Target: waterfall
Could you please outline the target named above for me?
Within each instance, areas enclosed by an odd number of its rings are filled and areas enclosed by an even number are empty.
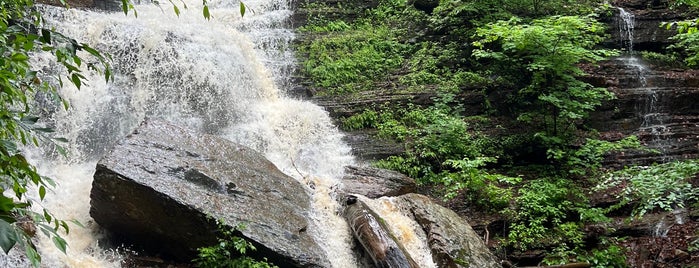
[[[638,131],[640,135],[646,135],[650,137],[646,142],[649,147],[660,151],[663,155],[660,161],[667,161],[665,156],[667,151],[669,151],[673,145],[667,137],[671,135],[666,122],[671,118],[662,103],[661,96],[659,93],[659,88],[649,83],[649,77],[653,72],[634,51],[634,37],[635,19],[634,14],[618,6],[619,13],[618,26],[622,48],[627,52],[619,58],[621,62],[629,71],[632,78],[633,90],[638,92],[642,97],[636,105],[636,111],[641,120],[641,125]]]
[[[326,111],[311,102],[286,97],[285,90],[291,89],[291,75],[295,65],[294,52],[289,48],[295,33],[286,26],[291,15],[288,0],[245,0],[248,11],[241,19],[237,0],[208,1],[212,20],[202,17],[201,2],[186,0],[187,9],[180,8],[181,14],[176,16],[167,0],[158,7],[153,5],[137,5],[138,16],[45,6],[38,6],[47,22],[61,32],[111,55],[113,59],[114,81],[106,84],[100,74],[89,75],[81,90],[68,86],[62,88],[60,93],[72,106],[67,110],[42,103],[42,124],[55,128],[57,134],[69,140],[67,157],[57,156],[52,146],[25,149],[25,153],[41,174],[54,178],[59,183],[41,205],[62,219],[79,221],[84,227],[72,225],[70,233],[64,236],[68,243],[67,254],[63,254],[46,238],[39,239],[38,245],[43,267],[120,267],[123,256],[113,245],[106,245],[97,225],[89,216],[90,189],[96,163],[118,140],[129,133],[146,118],[163,118],[203,133],[217,135],[253,148],[261,152],[285,173],[299,180],[312,181],[315,186],[310,214],[315,228],[309,228],[326,253],[334,267],[360,267],[364,262],[351,250],[356,246],[347,224],[337,213],[340,207],[334,196],[345,166],[356,162]],[[18,249],[13,249],[9,256],[0,257],[0,267],[29,267]],[[34,56],[34,65],[45,70],[57,68],[48,54]],[[411,253],[422,264],[432,263],[431,255],[419,246],[414,246]],[[393,228],[415,225],[407,221],[392,223]],[[91,61],[90,55],[84,54],[84,62]],[[386,211],[388,219],[395,212]]]
[[[621,42],[621,47],[625,49],[630,53],[634,52],[633,51],[634,31],[635,22],[633,14],[618,6],[619,14],[618,26],[619,30],[619,35]]]

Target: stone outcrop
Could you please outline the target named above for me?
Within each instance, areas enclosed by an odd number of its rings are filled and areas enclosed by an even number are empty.
[[[198,247],[213,245],[216,241],[217,225],[214,219],[221,219],[229,229],[241,223],[245,226],[238,235],[253,243],[259,249],[252,254],[267,258],[281,267],[329,267],[325,253],[309,234],[309,222],[305,215],[310,209],[310,197],[306,187],[281,172],[260,154],[246,147],[213,136],[197,134],[162,121],[147,121],[122,140],[105,156],[98,162],[93,183],[90,214],[97,223],[109,231],[114,238],[143,247],[148,252],[184,261],[192,260]]]
[[[634,15],[634,31],[633,38],[634,50],[638,51],[643,50],[661,52],[669,45],[673,43],[670,38],[676,33],[676,29],[668,29],[665,27],[661,27],[661,23],[682,20],[686,19],[681,10],[671,9],[669,7],[668,1],[664,0],[617,0],[613,4],[613,6],[621,8]],[[606,46],[614,48],[624,48],[624,38],[623,33],[620,33],[618,26],[623,23],[618,15],[606,19],[609,37],[611,38],[604,42]],[[621,11],[613,10],[617,14]]]
[[[434,263],[439,267],[455,268],[459,267],[486,268],[497,268],[502,267],[499,261],[489,250],[484,243],[480,236],[478,236],[468,223],[453,211],[435,203],[428,197],[418,194],[407,194],[396,198],[395,203],[404,211],[408,211],[411,217],[420,225],[427,236]]]
[[[595,86],[608,88],[617,97],[593,113],[589,121],[591,126],[600,131],[602,139],[616,140],[629,135],[637,135],[642,143],[655,151],[641,150],[631,150],[611,155],[606,161],[608,165],[617,166],[632,164],[647,165],[656,162],[664,162],[677,159],[687,159],[699,157],[699,110],[696,103],[699,98],[699,81],[696,70],[673,68],[648,62],[634,53],[624,53],[624,55],[602,62],[595,66],[586,66],[585,71],[591,75],[583,78]],[[670,9],[667,0],[619,0],[612,3],[627,12],[633,14],[633,19],[624,23],[619,13],[609,27],[612,38],[609,43],[614,48],[620,48],[628,52],[649,51],[664,52],[665,47],[673,42],[670,38],[676,31],[659,27],[661,23],[685,19],[686,13],[676,9]]]
[[[312,98],[313,102],[321,106],[328,111],[333,118],[342,118],[357,114],[366,110],[379,109],[383,105],[388,104],[392,107],[406,107],[410,104],[426,107],[433,105],[436,99],[439,95],[436,91],[413,92],[408,92],[381,90],[375,90],[344,96],[315,96]],[[403,153],[404,149],[404,145],[395,143],[391,140],[378,138],[374,131],[361,130],[359,131],[348,131],[345,140],[352,148],[352,153],[362,159],[369,160],[376,160]],[[459,104],[466,110],[462,112],[466,115],[475,115],[482,114],[485,110],[485,96],[482,92],[477,90],[471,91],[465,90],[455,97]]]
[[[603,139],[616,140],[628,135],[637,135],[642,143],[660,152],[640,151],[629,151],[611,156],[606,162],[613,165],[638,164],[643,165],[675,159],[691,159],[699,157],[699,87],[699,72],[695,70],[669,69],[651,65],[637,58],[631,59],[627,57],[607,61],[587,70],[591,75],[584,78],[595,86],[606,87],[615,94],[616,98],[603,106],[593,113],[589,121],[591,126],[600,131]],[[638,62],[629,64],[629,60]]]
[[[362,202],[361,208],[366,210],[381,222],[388,218],[395,218],[395,215],[389,215],[385,213],[398,213],[417,224],[418,228],[410,237],[420,237],[426,239],[426,245],[429,249],[432,261],[437,267],[454,268],[497,268],[502,267],[499,260],[490,252],[481,238],[466,221],[453,211],[436,203],[427,196],[412,193],[395,197],[383,197],[379,199],[370,200],[363,197],[357,202]],[[405,227],[391,227],[390,231],[403,232]]]
[[[414,180],[398,172],[384,169],[369,167],[347,166],[345,169],[345,175],[342,179],[341,191],[347,194],[359,194],[371,198],[376,198],[384,196],[396,196],[409,193],[413,193],[417,191],[417,186]]]

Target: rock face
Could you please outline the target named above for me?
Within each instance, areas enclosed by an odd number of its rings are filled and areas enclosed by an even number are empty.
[[[346,175],[342,179],[341,191],[348,194],[359,194],[371,198],[377,198],[383,196],[396,196],[404,194],[416,192],[417,186],[414,180],[398,172],[383,169],[368,167],[346,166],[345,171]]]
[[[699,91],[699,73],[695,70],[685,70],[661,68],[645,63],[640,59],[633,57],[624,57],[604,62],[588,71],[592,74],[586,78],[595,86],[607,87],[616,94],[616,99],[601,107],[590,118],[591,126],[601,131],[602,139],[615,140],[626,135],[637,135],[642,143],[653,149],[657,149],[659,153],[636,151],[614,156],[609,161],[625,164],[647,164],[675,159],[687,159],[699,157]]]
[[[90,213],[96,222],[112,233],[113,237],[141,246],[148,251],[178,260],[187,261],[193,259],[197,248],[214,244],[216,240],[217,225],[213,219],[220,219],[229,227],[242,224],[246,227],[240,231],[240,236],[252,242],[258,249],[254,254],[265,257],[281,267],[328,267],[328,262],[323,251],[308,233],[309,223],[305,214],[309,210],[310,198],[307,189],[292,178],[281,172],[260,154],[248,148],[213,136],[196,134],[162,121],[147,121],[115,146],[112,151],[98,162],[92,188]]]
[[[499,261],[489,250],[478,235],[474,231],[467,222],[460,217],[454,212],[435,203],[427,197],[419,194],[407,194],[396,198],[395,203],[404,211],[408,211],[411,213],[410,217],[417,221],[427,236],[429,245],[431,249],[433,260],[438,267],[443,268],[471,267],[474,268],[497,268],[502,267]]]
[[[117,0],[93,0],[94,4],[94,8],[105,11],[112,12],[117,12],[122,11],[122,2]]]
[[[369,220],[357,221],[353,218],[369,214],[380,222],[384,222],[386,218],[396,217],[385,213],[398,213],[415,222],[419,229],[409,236],[426,238],[426,243],[429,248],[432,260],[437,267],[444,268],[497,268],[502,267],[499,260],[494,256],[467,222],[451,210],[437,204],[429,198],[419,194],[411,193],[395,197],[385,197],[374,200],[363,198],[356,202],[361,205],[353,205],[350,201],[344,212],[359,241],[366,240],[369,245],[380,244],[381,239],[365,239],[378,236],[365,229],[373,230],[380,228],[376,226],[367,227]],[[403,232],[406,227],[391,225],[390,231],[397,232]],[[410,267],[408,266],[391,266],[395,267]],[[364,230],[359,233],[355,230]],[[369,210],[363,213],[362,210]]]
[[[623,9],[634,17],[634,29],[633,39],[634,49],[638,51],[643,50],[661,52],[668,45],[673,42],[669,39],[677,32],[673,29],[668,30],[660,25],[664,22],[668,22],[686,19],[681,16],[682,12],[674,9],[669,9],[668,1],[664,0],[616,0],[613,5]],[[625,40],[624,33],[620,32],[618,26],[624,23],[618,15],[606,21],[608,25],[608,33],[611,38],[605,42],[607,46],[612,47],[623,48]],[[614,10],[618,14],[621,10]]]
[[[699,81],[696,70],[675,69],[653,64],[632,53],[626,53],[621,56],[585,69],[590,75],[584,78],[595,86],[607,88],[616,95],[616,99],[599,108],[590,118],[590,125],[601,132],[601,139],[616,140],[628,135],[637,135],[642,143],[658,152],[642,151],[628,151],[613,155],[607,159],[607,165],[620,166],[631,164],[647,165],[656,162],[665,162],[677,159],[686,159],[699,157],[699,114]],[[667,1],[635,0],[618,0],[613,3],[633,15],[625,24],[619,13],[615,18],[616,23],[609,25],[610,31],[614,32],[611,47],[629,51],[649,50],[662,52],[666,46],[672,42],[669,38],[676,32],[659,27],[660,23],[670,21],[683,19],[678,10],[669,10]]]

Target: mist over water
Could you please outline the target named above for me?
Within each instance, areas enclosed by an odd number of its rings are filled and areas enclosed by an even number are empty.
[[[250,147],[262,153],[284,172],[305,184],[313,186],[312,228],[308,228],[324,249],[333,267],[360,267],[367,264],[352,251],[356,246],[346,222],[338,214],[340,206],[334,198],[345,166],[356,162],[326,111],[312,103],[287,97],[284,92],[291,87],[295,58],[290,46],[295,34],[286,26],[291,13],[288,1],[269,0],[265,1],[244,1],[249,10],[241,19],[238,1],[209,1],[211,20],[203,19],[200,1],[187,2],[179,17],[175,15],[168,3],[161,3],[161,7],[150,5],[136,5],[138,16],[44,6],[40,9],[48,23],[64,34],[111,55],[115,81],[106,84],[101,74],[90,74],[80,90],[70,86],[63,87],[60,93],[72,106],[67,110],[36,97],[42,117],[41,123],[56,129],[56,135],[67,139],[68,157],[58,156],[54,147],[26,148],[25,152],[42,174],[54,178],[58,184],[41,204],[61,219],[79,221],[84,227],[71,224],[70,234],[64,235],[69,245],[66,255],[59,251],[52,242],[42,237],[38,242],[43,267],[120,267],[123,256],[103,239],[98,227],[89,215],[90,190],[96,163],[120,139],[129,133],[147,118],[162,118],[202,133],[213,134]],[[9,257],[0,258],[0,267],[30,267],[16,248]],[[33,64],[49,72],[57,68],[49,55],[37,55]],[[394,228],[415,223],[394,222]],[[87,54],[83,54],[84,63],[94,60]]]

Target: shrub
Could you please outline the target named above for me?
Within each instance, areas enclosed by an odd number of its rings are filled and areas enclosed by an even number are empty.
[[[221,235],[217,244],[212,246],[199,248],[198,256],[194,261],[197,267],[206,268],[274,268],[278,267],[269,263],[266,259],[259,261],[244,255],[250,251],[256,251],[256,247],[246,240],[235,235],[235,231],[245,227],[240,225],[234,229],[229,229],[219,221],[219,228]]]
[[[676,208],[684,207],[699,200],[699,189],[694,186],[687,180],[699,174],[699,160],[689,160],[687,161],[679,161],[649,166],[636,166],[627,168],[623,170],[610,173],[605,180],[595,187],[599,191],[619,187],[622,189],[616,197],[621,199],[621,204],[633,202],[637,204],[631,216],[640,217],[646,213],[658,209],[670,211]]]

